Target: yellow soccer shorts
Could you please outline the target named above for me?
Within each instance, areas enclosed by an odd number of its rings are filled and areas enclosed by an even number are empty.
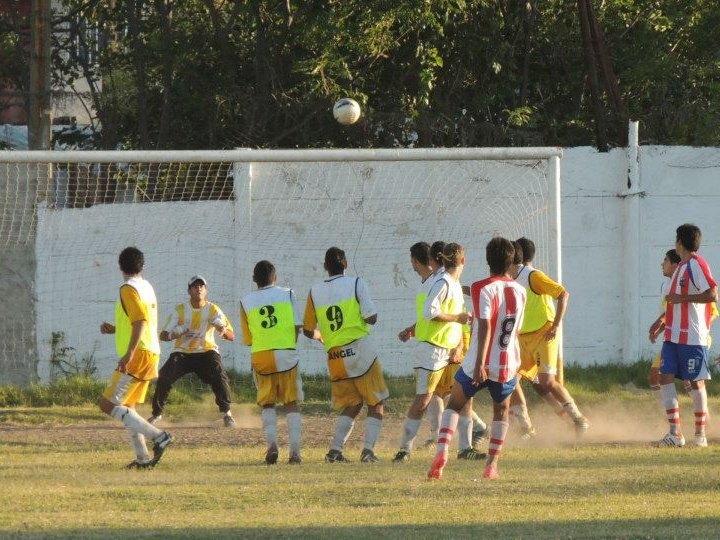
[[[537,380],[538,373],[542,373],[552,375],[557,375],[558,357],[558,342],[556,338],[549,341],[544,338],[545,334],[552,324],[549,322],[537,331],[519,335],[519,340],[521,356],[521,364],[519,372],[522,377],[532,382]]]
[[[137,379],[128,374],[115,371],[113,374],[108,385],[103,393],[103,397],[115,405],[122,405],[131,407],[136,404],[144,402],[150,382]]]
[[[432,371],[422,368],[415,368],[416,395],[431,394],[435,392],[448,366],[442,368],[434,371]]]
[[[443,398],[451,393],[452,388],[455,381],[455,376],[462,364],[449,364],[443,369],[443,374],[433,393]]]
[[[332,402],[333,408],[337,410],[359,405],[365,403],[370,406],[374,406],[389,398],[389,393],[384,378],[380,361],[376,359],[366,373],[358,377],[350,379],[344,379],[331,382]]]
[[[286,404],[303,400],[304,396],[302,388],[302,383],[299,371],[297,365],[295,367],[287,371],[266,375],[262,375],[253,371],[253,376],[257,390],[257,403],[261,406],[274,405],[278,403]]]
[[[653,360],[651,365],[651,369],[654,369],[659,370],[661,361],[661,355],[660,351],[658,351],[655,356]]]

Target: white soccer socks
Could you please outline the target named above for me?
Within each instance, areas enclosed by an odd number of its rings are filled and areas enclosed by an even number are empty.
[[[461,451],[472,447],[472,435],[473,423],[470,416],[460,415],[457,423],[458,443],[458,449]]]
[[[330,450],[342,451],[342,450],[354,427],[354,419],[344,415],[340,415],[337,423],[336,432],[331,442]]]
[[[491,462],[496,463],[499,458],[509,426],[509,422],[499,421],[493,421],[491,425],[489,447],[488,453],[490,457]]]
[[[277,446],[277,414],[274,407],[266,407],[268,408],[263,408],[261,413],[263,429],[268,447]]]
[[[148,463],[151,459],[147,449],[145,437],[141,434],[134,431],[127,427],[126,426],[126,431],[131,444],[135,452],[138,463]]]
[[[460,417],[458,412],[451,409],[446,409],[443,413],[441,422],[440,433],[437,444],[436,457],[442,455],[447,455],[452,438],[457,428],[459,419]]]
[[[110,415],[114,418],[120,420],[128,430],[141,434],[153,440],[154,440],[161,436],[163,432],[149,423],[138,414],[135,410],[125,406],[120,405],[113,408]]]
[[[379,435],[382,425],[382,419],[377,418],[368,416],[366,420],[364,442],[364,448],[366,449],[373,450]]]
[[[421,419],[413,419],[406,417],[403,427],[402,440],[401,438],[400,449],[410,453],[412,447],[421,423]]]
[[[578,420],[576,419],[582,418],[582,414],[575,403],[571,398],[569,401],[565,403],[561,406],[564,411],[568,413],[568,415],[574,420]]]
[[[291,412],[286,415],[288,430],[290,454],[300,456],[302,427],[301,420],[301,416],[299,412]]]
[[[487,425],[479,416],[474,410],[471,410],[472,428],[473,431],[483,431],[487,430]]]
[[[679,404],[676,390],[674,382],[673,383],[660,385],[663,397],[663,402],[665,407],[667,419],[669,424],[669,430],[672,435],[678,435],[680,432],[680,423]]]
[[[440,396],[433,394],[431,397],[426,413],[429,423],[431,436],[435,441],[438,437],[441,418],[444,408],[444,401]]]
[[[524,431],[532,430],[532,423],[529,417],[526,405],[515,405],[510,408],[510,412],[516,419]]]
[[[705,427],[708,413],[707,398],[707,392],[704,386],[702,388],[696,389],[692,389],[690,392],[694,405],[695,421],[695,434],[703,436],[705,435]]]

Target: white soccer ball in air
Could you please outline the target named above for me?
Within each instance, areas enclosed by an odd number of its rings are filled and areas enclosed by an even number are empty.
[[[361,112],[360,105],[354,99],[348,98],[342,98],[335,102],[333,109],[334,118],[342,125],[350,125],[355,123],[360,118]]]

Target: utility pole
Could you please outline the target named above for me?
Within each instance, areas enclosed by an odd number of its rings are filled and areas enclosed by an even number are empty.
[[[29,111],[28,134],[29,150],[50,150],[51,138],[51,53],[51,0],[31,0],[31,44],[30,67]]]

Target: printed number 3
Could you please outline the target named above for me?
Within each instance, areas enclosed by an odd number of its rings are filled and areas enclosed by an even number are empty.
[[[259,312],[261,316],[266,318],[261,322],[261,326],[266,329],[273,327],[278,324],[277,318],[272,314],[276,311],[272,305],[268,305],[260,308]]]
[[[343,322],[343,314],[341,308],[334,305],[327,308],[326,312],[326,316],[330,323],[330,330],[334,332],[339,330],[342,326]]]
[[[510,338],[516,322],[516,317],[508,317],[503,320],[501,327],[501,332],[499,336],[499,347],[503,350],[507,348],[510,343]]]

